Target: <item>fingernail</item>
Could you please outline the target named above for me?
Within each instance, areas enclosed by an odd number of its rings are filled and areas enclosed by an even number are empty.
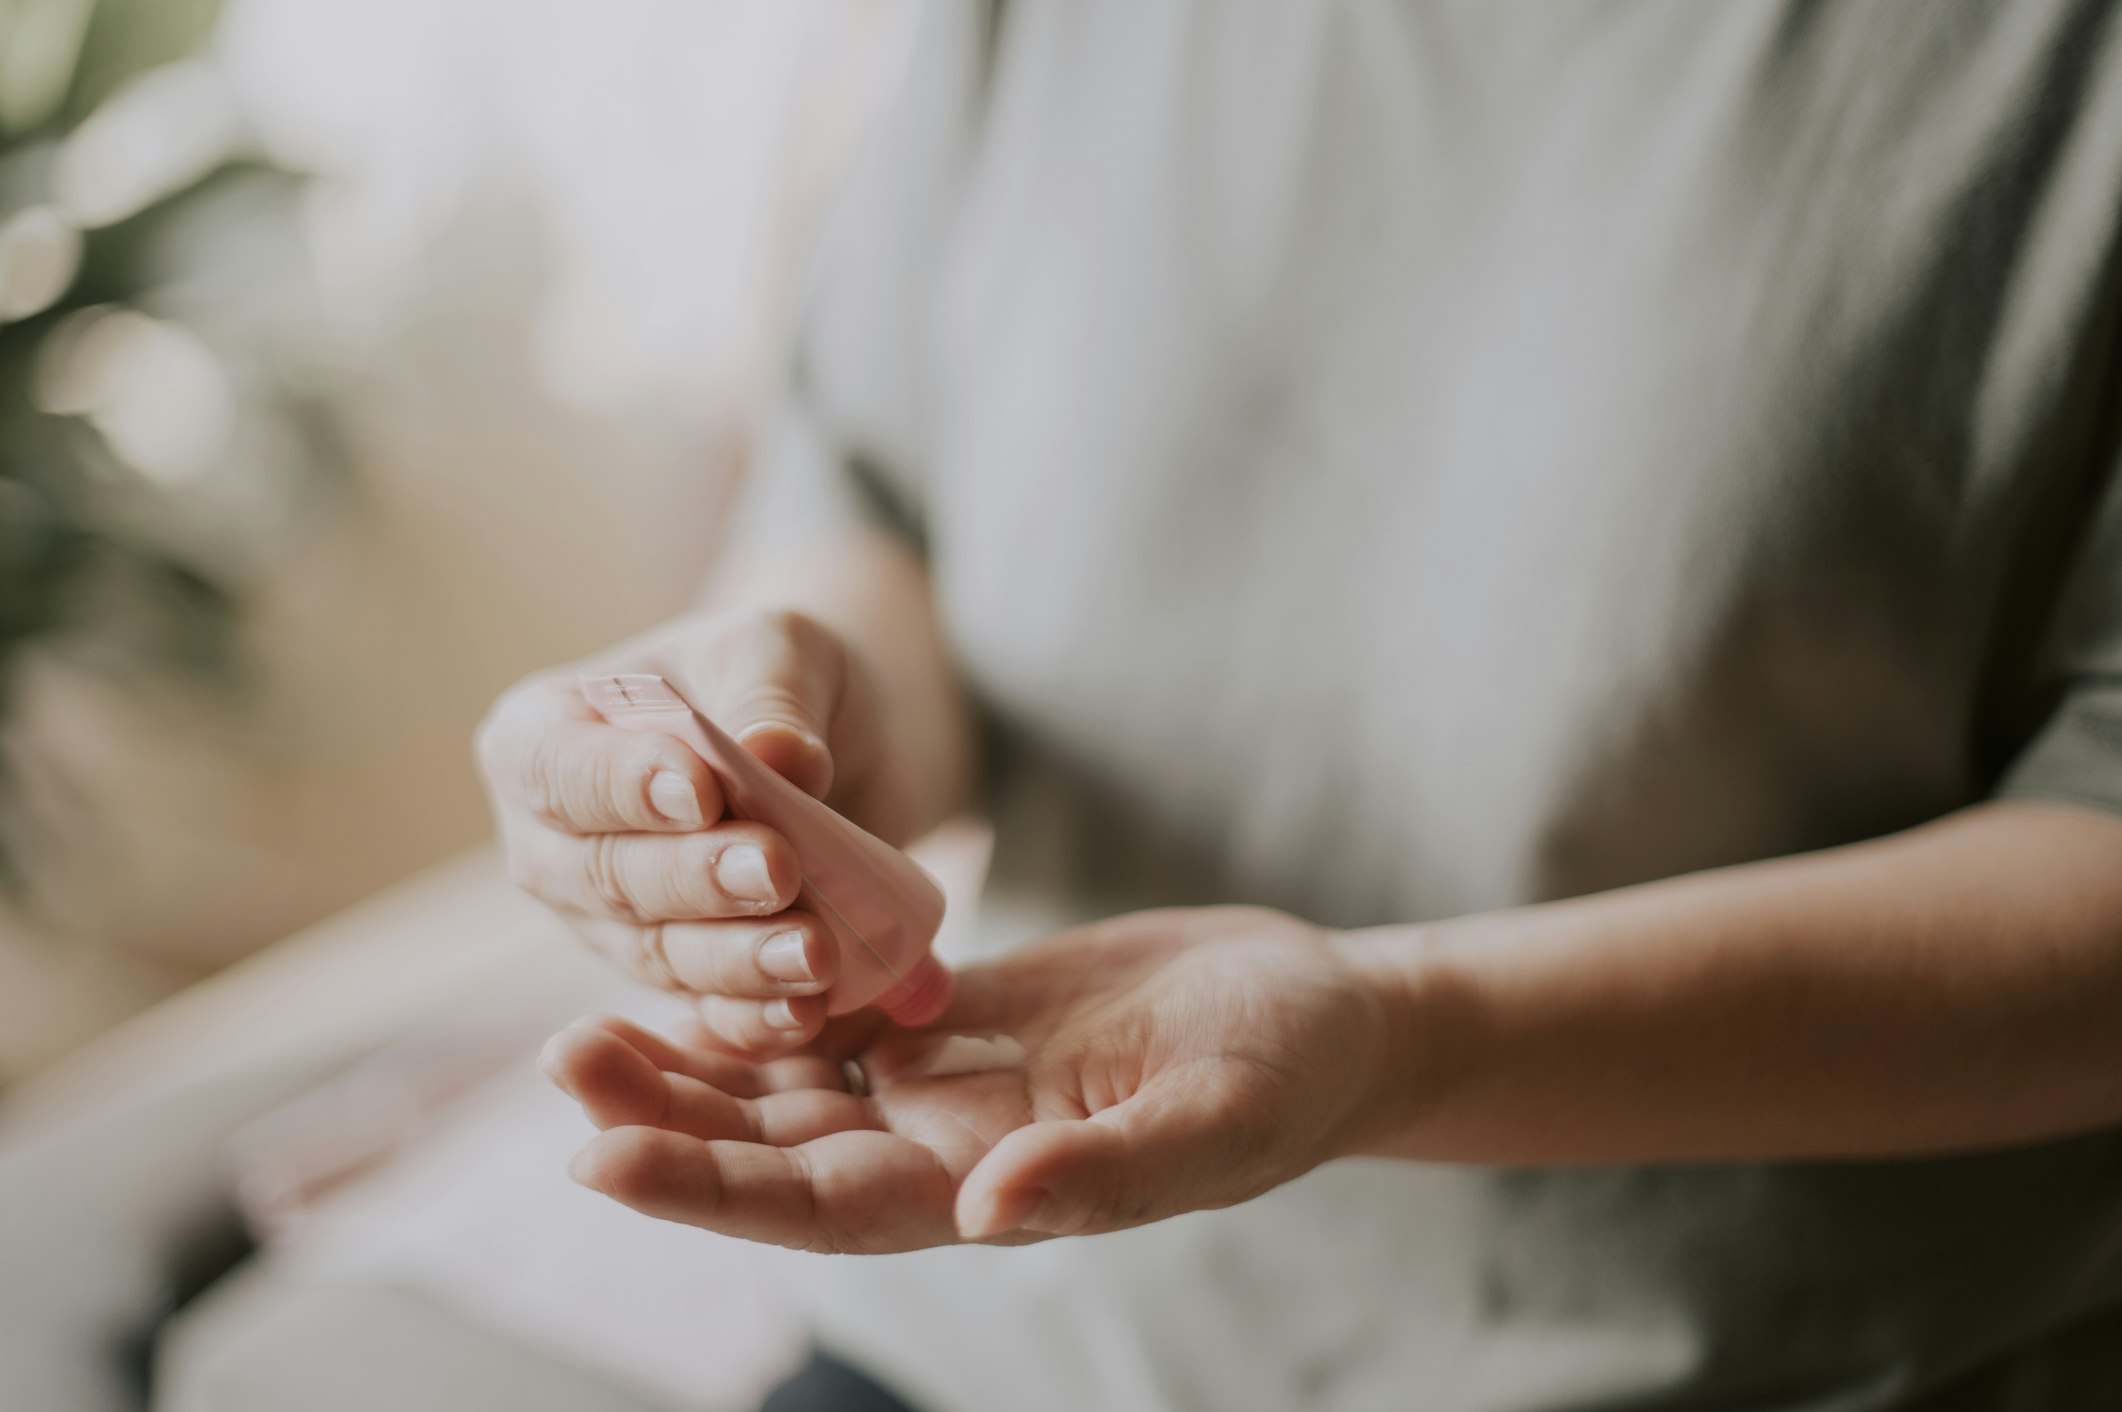
[[[731,896],[740,900],[765,903],[777,901],[777,893],[764,852],[755,845],[743,844],[725,849],[716,861],[716,875],[725,891]]]
[[[780,932],[767,938],[760,946],[758,956],[760,967],[770,978],[792,982],[815,980],[807,955],[806,940],[802,932]]]
[[[735,737],[741,745],[765,731],[779,731],[799,741],[807,748],[823,752],[827,748],[824,741],[809,729],[782,721],[768,720],[756,722],[742,729]]]
[[[654,808],[666,821],[692,828],[702,827],[704,820],[697,792],[689,779],[674,771],[658,771],[653,774],[649,786],[649,797]]]
[[[763,1016],[766,1024],[773,1028],[783,1030],[794,1030],[802,1028],[803,1022],[797,1015],[789,1001],[785,999],[768,1002],[764,1007]]]
[[[1039,1187],[998,1188],[976,1210],[962,1233],[967,1239],[980,1239],[1020,1228],[1047,1199],[1047,1191]]]

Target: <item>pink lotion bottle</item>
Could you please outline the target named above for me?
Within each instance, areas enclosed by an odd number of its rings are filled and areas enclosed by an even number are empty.
[[[929,951],[944,912],[944,895],[927,873],[909,856],[862,829],[770,769],[689,704],[660,675],[633,674],[582,678],[584,698],[611,724],[624,729],[664,732],[692,747],[718,778],[731,815],[766,825],[784,836],[797,855],[804,879],[795,905],[824,921],[839,947],[840,971],[827,994],[829,1013],[837,1016],[873,1004],[895,1022],[911,1026],[929,1023],[948,1006],[955,978]]]

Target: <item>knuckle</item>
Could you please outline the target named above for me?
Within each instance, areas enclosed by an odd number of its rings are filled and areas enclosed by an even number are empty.
[[[651,1200],[669,1186],[669,1164],[666,1146],[652,1130],[641,1128],[622,1128],[609,1131],[601,1141],[595,1165],[596,1185],[621,1201]]]
[[[623,779],[632,750],[565,751],[567,758],[576,762],[574,768],[563,773],[559,782],[562,805],[586,818],[605,819],[624,812],[614,810],[613,804],[624,800]]]
[[[644,736],[624,738],[615,744],[591,746],[581,738],[562,731],[543,731],[524,754],[520,772],[520,790],[530,812],[542,822],[561,829],[600,825],[636,826],[652,815],[647,793],[649,780],[672,752],[662,741]]]
[[[658,988],[670,991],[683,991],[686,987],[671,967],[665,947],[664,924],[652,923],[636,930],[633,940],[631,963],[637,975]]]
[[[709,702],[723,711],[758,703],[761,685],[774,682],[783,688],[774,699],[797,705],[800,694],[787,689],[790,680],[811,681],[834,678],[841,658],[840,638],[829,626],[794,608],[777,607],[758,609],[716,620],[700,638],[699,661],[705,669],[703,685]],[[794,719],[807,719],[809,712],[800,710]]]
[[[733,1103],[733,1114],[741,1130],[740,1140],[757,1144],[767,1144],[769,1140],[768,1124],[757,1103],[749,1099],[735,1099]]]
[[[825,1221],[819,1198],[821,1179],[810,1154],[799,1145],[788,1149],[790,1164],[797,1179],[793,1187],[800,1203],[798,1217],[803,1226],[830,1239],[834,1249],[847,1249],[838,1231]]]
[[[726,935],[715,929],[703,929],[704,933],[694,953],[697,958],[696,972],[700,986],[705,990],[725,994],[737,991],[746,977],[749,948],[738,938]]]
[[[583,863],[583,881],[590,900],[598,907],[610,915],[637,922],[643,919],[629,888],[625,860],[625,835],[597,834],[586,836]]]
[[[671,868],[667,886],[673,901],[687,908],[703,912],[728,910],[739,905],[724,892],[715,872],[718,859],[731,845],[728,838],[710,832],[678,835],[671,838]]]
[[[728,1017],[727,1027],[733,1040],[757,1052],[767,1052],[777,1047],[778,1036],[764,1022],[762,1004],[754,1001],[733,1001],[730,1007],[735,1013]]]
[[[726,1042],[756,1053],[769,1053],[782,1046],[782,1037],[765,1024],[761,1002],[727,997],[716,997],[712,1027]]]
[[[618,823],[637,828],[653,821],[656,817],[648,799],[648,787],[655,772],[665,766],[668,752],[663,748],[665,738],[642,735],[628,735],[613,749],[599,752],[596,769],[592,772],[591,795],[585,804],[611,816]]]
[[[612,760],[613,784],[622,785],[630,792],[616,796],[632,803],[645,805],[647,783],[658,770],[667,770],[690,775],[690,751],[669,736],[659,733],[635,733],[624,736]]]
[[[556,826],[565,826],[565,808],[561,782],[567,769],[567,754],[562,743],[550,733],[542,733],[522,755],[518,781],[523,799],[530,812],[542,822]]]
[[[703,998],[699,1008],[699,1022],[702,1029],[720,1044],[739,1049],[747,1048],[750,1043],[739,1018],[731,1013],[728,1002],[720,995],[710,995]]]
[[[782,681],[762,680],[751,685],[737,700],[734,714],[746,724],[769,722],[786,727],[810,731],[812,713],[799,693]]]

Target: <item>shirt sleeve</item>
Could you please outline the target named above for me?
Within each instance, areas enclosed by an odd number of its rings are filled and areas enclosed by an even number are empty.
[[[923,513],[925,386],[923,349],[932,332],[937,266],[972,156],[998,16],[993,4],[954,0],[928,6],[915,34],[895,101],[889,104],[823,232],[811,267],[789,388],[754,461],[735,527],[747,549],[790,547],[867,526],[886,530],[925,550],[927,531]]]
[[[2060,593],[2042,661],[2054,708],[2007,767],[1995,793],[2004,797],[2043,798],[2075,802],[2122,814],[2122,476],[2109,475]]]
[[[927,545],[927,527],[907,476],[889,469],[835,432],[832,422],[799,384],[786,394],[745,486],[736,521],[736,536],[750,553],[791,550],[866,529],[889,533],[925,556]]]

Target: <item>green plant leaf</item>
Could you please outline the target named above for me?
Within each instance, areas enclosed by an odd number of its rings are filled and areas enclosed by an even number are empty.
[[[43,130],[57,118],[72,87],[95,0],[0,0],[0,128],[11,140]]]
[[[79,123],[130,79],[196,52],[210,33],[221,8],[220,0],[99,0],[91,16],[62,111],[68,124]]]
[[[61,303],[61,310],[106,303],[128,303],[162,283],[174,272],[161,264],[171,235],[181,227],[210,216],[216,207],[243,200],[272,196],[291,198],[301,189],[303,180],[279,168],[239,158],[216,167],[193,182],[125,220],[85,233],[82,262],[72,288]]]

